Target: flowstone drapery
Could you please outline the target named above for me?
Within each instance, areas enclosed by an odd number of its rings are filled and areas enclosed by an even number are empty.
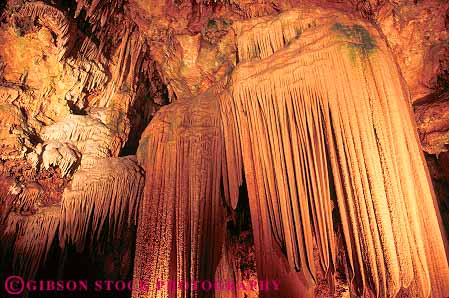
[[[315,281],[317,269],[313,254],[314,244],[319,250],[319,265],[332,282],[335,273],[337,252],[335,231],[337,224],[342,226],[352,292],[362,296],[372,294],[376,297],[444,297],[448,295],[449,269],[439,212],[417,137],[406,90],[397,67],[383,39],[375,28],[350,16],[331,10],[302,8],[278,15],[234,24],[240,63],[232,73],[228,83],[218,95],[221,115],[217,117],[212,110],[198,114],[196,103],[203,99],[203,109],[215,104],[215,99],[205,95],[176,103],[159,114],[151,124],[141,142],[140,155],[147,172],[145,198],[139,226],[135,279],[144,277],[153,282],[162,277],[198,277],[199,268],[210,264],[199,243],[194,241],[197,229],[219,228],[209,223],[218,210],[206,207],[200,215],[181,206],[198,206],[198,198],[217,206],[219,180],[225,181],[224,191],[229,205],[235,207],[242,170],[247,182],[257,259],[258,279],[280,279],[282,291],[266,293],[267,297],[305,297]],[[170,297],[170,293],[152,290],[137,297]],[[220,243],[210,240],[208,252],[219,254]],[[213,150],[204,144],[199,151],[193,150],[205,140],[213,141]],[[190,228],[191,240],[182,235]],[[202,237],[213,239],[213,234],[205,233]],[[191,263],[183,263],[189,253]],[[197,135],[195,147],[190,139]],[[219,171],[220,157],[224,165]]]
[[[439,212],[417,136],[409,101],[414,100],[423,149],[437,165],[432,178],[446,181],[438,188],[442,216],[449,219],[447,152],[436,163],[437,155],[448,150],[447,91],[449,87],[448,3],[444,1],[373,0],[268,0],[196,1],[118,0],[25,1],[9,0],[0,3],[0,249],[0,277],[17,274],[27,279],[54,278],[51,266],[63,277],[130,279],[136,223],[138,227],[134,273],[135,282],[145,285],[134,292],[132,297],[188,297],[255,298],[257,291],[232,290],[219,292],[179,288],[161,282],[229,279],[237,283],[272,280],[280,282],[280,290],[259,291],[261,298],[339,297],[390,297],[449,297],[448,251]],[[90,275],[81,264],[95,259],[97,270]],[[436,102],[421,97],[435,91]],[[237,235],[246,235],[244,241],[236,241]],[[134,155],[141,136],[138,157]]]
[[[161,109],[144,132],[138,151],[138,159],[146,170],[145,190],[139,217],[134,272],[134,280],[146,285],[149,289],[141,288],[133,292],[133,297],[170,297],[174,294],[178,297],[205,297],[213,292],[201,293],[187,289],[170,289],[167,283],[161,286],[158,282],[166,283],[170,280],[184,282],[199,280],[209,280],[213,277],[221,255],[225,232],[225,213],[224,204],[221,198],[221,157],[223,153],[223,141],[219,109],[215,93],[211,91],[202,96],[170,105]]]

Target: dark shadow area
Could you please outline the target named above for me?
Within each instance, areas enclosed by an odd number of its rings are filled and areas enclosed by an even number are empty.
[[[84,298],[88,297],[99,298],[107,297],[116,298],[127,298],[131,296],[132,282],[134,253],[135,249],[136,227],[134,226],[124,228],[122,234],[111,239],[106,225],[99,239],[92,241],[87,241],[85,250],[78,251],[74,245],[67,245],[63,251],[59,246],[58,236],[53,242],[45,263],[41,267],[34,278],[28,279],[13,271],[11,264],[12,257],[11,250],[2,256],[7,258],[1,267],[0,280],[4,281],[8,276],[20,276],[25,281],[25,289],[31,289],[27,292],[29,298]],[[0,297],[10,298],[3,285],[0,289]],[[92,235],[93,229],[89,229],[87,235]],[[12,297],[27,297],[21,295]]]
[[[137,80],[138,85],[136,91],[136,96],[132,106],[130,108],[128,114],[128,119],[130,120],[131,126],[130,132],[127,141],[121,151],[120,156],[132,155],[136,154],[140,139],[143,132],[157,111],[163,106],[169,104],[169,96],[167,88],[163,81],[156,64],[147,53],[143,59],[142,65],[139,70],[139,76]]]
[[[426,159],[433,185],[435,193],[438,203],[444,228],[445,228],[446,236],[447,241],[449,242],[449,179],[449,169],[447,165],[449,164],[449,152],[443,152],[438,157],[435,155],[425,154]]]
[[[239,268],[234,268],[236,275],[240,273],[242,280],[249,280],[251,275],[257,276],[256,259],[253,234],[249,201],[246,183],[244,180],[239,192],[239,200],[236,209],[231,214],[232,220],[228,221],[227,226],[228,236],[229,236],[227,245],[233,258],[235,259],[235,263],[239,264]]]

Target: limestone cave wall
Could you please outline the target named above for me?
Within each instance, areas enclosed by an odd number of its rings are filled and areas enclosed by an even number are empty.
[[[0,283],[13,274],[28,279],[135,280],[150,285],[145,291],[86,292],[93,297],[293,297],[449,297],[449,81],[449,2],[442,0],[212,0],[5,0],[0,5]],[[157,290],[158,280],[231,280],[243,287],[230,291]],[[281,280],[281,291],[267,292],[251,286],[256,281]],[[61,297],[61,293],[33,291],[28,297]],[[64,297],[81,297],[79,293],[64,293]],[[0,295],[8,294],[0,285]]]

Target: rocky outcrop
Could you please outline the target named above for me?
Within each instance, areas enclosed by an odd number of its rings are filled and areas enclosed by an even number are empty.
[[[131,129],[143,129],[157,105],[152,103],[152,96],[156,93],[142,87],[137,78],[147,81],[149,58],[144,58],[145,44],[132,24],[126,27],[128,34],[116,51],[108,52],[92,33],[86,32],[72,16],[56,7],[40,1],[33,1],[20,4],[10,3],[3,15],[7,20],[2,26],[0,37],[3,46],[0,52],[1,69],[0,86],[1,139],[2,174],[5,178],[0,195],[0,232],[5,249],[2,256],[11,256],[11,262],[1,267],[26,277],[33,277],[44,262],[50,247],[55,247],[54,239],[58,236],[61,251],[75,245],[81,252],[86,246],[96,246],[95,241],[107,233],[102,228],[107,224],[109,240],[127,234],[132,235],[132,226],[136,224],[137,211],[143,185],[143,173],[133,157],[117,157],[128,142]],[[149,110],[136,121],[128,119],[135,104]],[[86,231],[96,231],[91,235],[86,235]],[[77,13],[84,8],[81,2]],[[107,23],[102,28],[112,28]],[[112,63],[105,59],[114,57]]]
[[[421,143],[424,151],[430,154],[438,154],[448,151],[449,139],[449,94],[446,93],[438,96],[433,96],[425,100],[415,103],[415,119],[416,117],[418,131]]]
[[[447,13],[449,10],[449,3],[442,1],[416,1],[402,0],[400,1],[385,1],[385,3],[379,10],[376,20],[385,35],[411,93],[411,100],[415,101],[426,96],[442,89],[447,88],[449,47],[448,41],[449,39],[448,30]]]

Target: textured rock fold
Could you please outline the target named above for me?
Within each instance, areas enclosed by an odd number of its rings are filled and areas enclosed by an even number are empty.
[[[140,142],[138,154],[139,161],[146,171],[145,191],[139,215],[134,273],[134,280],[141,282],[149,288],[133,291],[133,297],[169,297],[168,286],[163,286],[157,291],[158,281],[176,280],[181,281],[210,280],[214,275],[222,251],[225,229],[224,220],[225,210],[221,195],[221,157],[223,153],[223,140],[218,103],[214,92],[209,92],[198,97],[175,103],[160,110],[145,131]],[[178,297],[205,297],[212,293],[178,289],[171,292]]]
[[[106,225],[109,239],[116,235],[121,235],[124,228],[136,223],[140,199],[144,184],[144,177],[142,169],[138,166],[134,157],[125,157],[121,158],[104,158],[96,160],[93,164],[81,168],[74,176],[69,186],[65,189],[62,200],[62,212],[61,227],[59,236],[61,248],[68,243],[74,243],[80,252],[84,248],[87,240],[91,243],[95,243],[100,237]]]
[[[320,251],[320,263],[325,272],[332,273],[335,267],[335,244],[332,218],[333,204],[337,207],[342,223],[353,288],[359,294],[369,289],[377,297],[395,297],[401,292],[422,297],[446,297],[448,292],[449,270],[438,209],[416,133],[414,122],[400,75],[388,49],[376,31],[368,25],[336,12],[310,9],[304,9],[286,14],[285,23],[276,20],[268,23],[263,32],[238,35],[240,56],[251,62],[240,64],[233,73],[230,94],[221,99],[225,127],[241,138],[225,140],[232,149],[241,145],[254,231],[259,278],[290,278],[289,272],[301,270],[305,275],[315,277],[313,257],[313,236]],[[289,266],[281,266],[275,248],[285,252]],[[330,180],[335,187],[335,203],[331,201]],[[294,28],[300,28],[298,38],[290,40]],[[258,30],[257,21],[253,22],[249,28]],[[235,118],[229,118],[229,110]],[[295,294],[292,286],[289,292]]]

